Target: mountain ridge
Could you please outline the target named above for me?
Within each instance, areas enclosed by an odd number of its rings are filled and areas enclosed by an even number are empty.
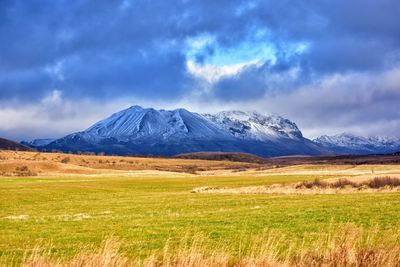
[[[396,152],[400,151],[400,140],[394,138],[372,137],[367,138],[346,133],[330,136],[324,135],[312,140],[306,139],[295,123],[278,115],[263,115],[254,111],[247,112],[235,110],[223,111],[213,114],[203,114],[192,112],[182,108],[171,110],[144,108],[140,106],[131,106],[95,123],[82,132],[76,132],[55,140],[38,140],[26,143],[43,151],[59,150],[66,152],[103,152],[107,154],[172,156],[178,154],[198,152],[236,152],[249,153],[264,157],[299,155],[383,154]]]
[[[200,114],[183,109],[165,110],[159,110],[137,106],[133,106],[116,113],[92,125],[84,131],[71,134],[40,147],[41,150],[56,150],[76,152],[81,151],[102,152],[119,154],[174,155],[184,153],[207,151],[211,152],[242,152],[255,154],[260,156],[299,155],[318,155],[328,152],[304,137],[296,125],[289,120],[276,115],[265,116],[255,112],[231,111],[225,111],[214,114]]]
[[[398,152],[400,149],[400,139],[397,138],[373,136],[367,137],[360,136],[349,133],[343,133],[335,135],[323,135],[312,140],[321,146],[333,151],[339,154],[382,154]]]

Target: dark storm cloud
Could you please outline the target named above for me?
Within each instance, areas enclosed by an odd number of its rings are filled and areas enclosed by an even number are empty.
[[[1,53],[0,68],[3,74],[0,79],[2,96],[23,96],[22,91],[35,90],[37,95],[43,95],[49,92],[49,87],[57,86],[69,96],[77,92],[81,95],[108,95],[110,89],[120,93],[147,97],[164,96],[177,97],[196,87],[188,76],[185,61],[184,43],[187,38],[206,33],[215,36],[219,47],[226,48],[233,47],[260,30],[268,31],[267,40],[275,45],[279,53],[283,52],[285,45],[298,42],[308,42],[309,47],[302,57],[296,57],[289,64],[302,66],[303,72],[310,71],[317,73],[341,72],[351,70],[379,69],[399,57],[400,30],[398,19],[400,12],[400,2],[387,0],[377,1],[236,1],[37,1],[2,1],[1,8],[0,32],[1,36],[0,49]],[[254,75],[247,70],[242,76],[221,82],[222,87],[229,86],[241,97],[240,91],[253,82],[256,92],[249,96],[258,97],[268,79],[264,80],[257,77],[269,74],[270,68],[254,68]],[[208,47],[203,53],[199,53],[196,58],[200,62],[212,55],[213,47]],[[64,77],[47,71],[59,63],[63,63],[60,70]],[[223,90],[217,94],[224,98]]]
[[[228,77],[221,81],[215,86],[216,96],[223,98],[226,97],[230,100],[240,99],[244,97],[257,98],[273,89],[278,90],[286,88],[291,84],[293,90],[308,82],[312,82],[311,78],[318,79],[325,76],[354,72],[379,72],[385,69],[396,67],[400,64],[400,23],[398,19],[400,12],[400,2],[388,0],[378,1],[355,1],[260,1],[255,9],[251,10],[248,15],[260,29],[268,29],[267,41],[272,39],[277,51],[277,64],[285,67],[281,70],[281,82],[276,83],[268,77],[274,78],[279,71],[278,65],[272,69],[265,65],[251,68],[240,73],[235,77]],[[308,46],[302,53],[294,55],[288,57],[286,48],[289,44],[299,44],[304,43]],[[294,80],[287,72],[287,68],[297,68],[301,75]],[[288,80],[293,81],[288,84]]]
[[[0,77],[1,97],[8,97],[30,98],[31,93],[41,97],[55,88],[64,91],[67,96],[103,96],[113,94],[108,90],[113,90],[117,93],[150,96],[158,96],[179,95],[188,80],[185,70],[185,59],[181,52],[181,46],[174,44],[174,34],[167,33],[174,28],[169,26],[172,14],[152,15],[153,8],[162,14],[168,6],[143,4],[139,8],[126,6],[120,1],[73,2],[69,1],[43,1],[39,4],[34,2],[16,1],[2,6],[2,11],[5,15],[0,30],[3,39],[0,43],[1,56],[0,67],[2,73]]]
[[[350,1],[340,0],[338,1],[297,1],[293,3],[289,1],[280,1],[277,5],[268,1],[264,2],[254,15],[258,17],[260,23],[272,29],[275,34],[275,38],[284,42],[297,41],[306,41],[311,44],[309,52],[305,56],[304,60],[318,71],[321,66],[327,71],[331,70],[338,71],[378,68],[388,60],[387,56],[394,52],[399,52],[400,40],[400,30],[398,18],[400,11],[400,2],[391,0],[374,1],[370,0],[360,0]]]
[[[3,97],[12,96],[23,98],[27,96],[20,92],[34,90],[37,96],[43,96],[49,93],[50,87],[56,87],[67,95],[87,96],[91,97],[104,96],[114,93],[148,97],[177,97],[194,87],[186,70],[186,59],[184,49],[184,42],[189,37],[206,32],[216,33],[221,41],[227,43],[244,34],[246,30],[245,18],[238,19],[244,24],[240,28],[227,22],[231,19],[236,20],[233,14],[238,6],[236,1],[223,2],[207,1],[191,2],[179,1],[59,1],[16,1],[2,2],[1,8],[2,18],[0,28],[1,41],[0,48],[2,55],[0,62],[0,69],[7,77],[0,77],[0,86]],[[41,83],[46,72],[54,75],[45,83]],[[58,63],[60,68],[57,73],[51,71]],[[28,79],[34,80],[31,85],[22,81]],[[220,10],[220,4],[225,6],[224,11]],[[37,78],[26,76],[35,73]]]

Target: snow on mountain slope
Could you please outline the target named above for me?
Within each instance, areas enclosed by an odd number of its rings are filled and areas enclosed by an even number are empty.
[[[256,112],[230,111],[223,111],[214,115],[206,114],[205,116],[216,123],[236,137],[244,139],[267,140],[272,140],[280,138],[300,139],[303,137],[301,132],[298,128],[295,123],[276,115],[264,116]]]
[[[164,110],[157,110],[150,108],[143,108],[138,106],[134,106],[114,114],[108,118],[95,124],[81,134],[88,140],[97,141],[107,138],[114,138],[119,141],[132,141],[137,139],[150,138],[164,139],[173,138],[228,138],[227,133],[222,129],[201,115],[196,113],[192,113],[184,109],[178,109],[170,111]]]
[[[357,136],[352,134],[346,133],[330,136],[324,135],[312,140],[316,143],[322,146],[332,150],[338,153],[355,153],[359,154],[374,153],[389,153],[397,151],[400,149],[400,139],[387,137],[367,137]]]
[[[231,138],[228,133],[202,115],[195,113],[190,112],[184,109],[179,109],[172,111],[163,111],[169,113],[172,118],[173,125],[176,127],[175,125],[178,125],[186,130],[185,133],[193,137],[200,138],[209,138],[224,139]],[[178,124],[175,124],[176,119],[178,122]]]
[[[97,141],[106,138],[116,138],[117,140],[124,141],[133,138],[140,138],[141,136],[157,134],[163,134],[167,132],[169,127],[163,116],[160,113],[153,109],[144,109],[138,106],[134,106],[125,110],[118,112],[103,120],[95,124],[83,132],[83,136],[92,141]]]

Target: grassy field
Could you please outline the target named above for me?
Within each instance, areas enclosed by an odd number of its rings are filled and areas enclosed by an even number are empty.
[[[234,187],[283,183],[347,176],[364,177],[374,169],[374,176],[380,173],[400,173],[397,165],[389,166],[301,166],[259,171],[254,169],[238,172],[227,169],[195,174],[146,171],[123,173],[105,171],[103,175],[90,173],[86,174],[40,175],[29,177],[4,176],[0,178],[0,263],[8,265],[20,263],[29,251],[38,246],[50,248],[50,254],[61,259],[70,259],[84,248],[89,250],[98,248],[103,240],[114,239],[121,243],[120,251],[130,259],[143,259],[168,246],[172,248],[201,235],[202,245],[217,251],[222,251],[238,258],[248,249],[251,242],[267,234],[282,236],[279,246],[308,247],[322,235],[350,225],[367,233],[373,231],[379,235],[389,235],[400,232],[400,193],[309,195],[217,194],[192,194],[191,189],[203,186],[217,186]],[[394,235],[394,242],[400,244],[399,235]]]

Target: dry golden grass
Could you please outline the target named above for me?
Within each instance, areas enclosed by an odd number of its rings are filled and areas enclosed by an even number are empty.
[[[205,176],[250,176],[254,177],[261,176],[292,175],[327,176],[331,175],[348,177],[351,179],[352,176],[368,179],[373,176],[380,175],[388,175],[400,177],[400,165],[350,165],[306,164],[281,167],[277,166],[264,165],[260,163],[252,163],[189,159],[167,158],[128,157],[120,156],[79,155],[60,153],[51,153],[12,151],[0,150],[0,176],[41,176],[39,177],[78,175],[108,175],[129,176],[138,174],[142,175],[144,171],[152,171],[152,175],[158,172],[167,173],[178,173],[191,175],[198,174]],[[22,167],[26,171],[19,171]]]
[[[224,245],[212,248],[207,245],[203,236],[199,235],[189,238],[185,237],[177,247],[167,243],[163,249],[155,252],[142,259],[138,258],[134,259],[128,258],[122,251],[122,243],[113,238],[105,240],[98,251],[93,252],[85,249],[71,259],[66,260],[54,258],[48,250],[38,247],[26,253],[21,266],[28,267],[73,266],[78,267],[113,266],[166,266],[244,266],[333,266],[355,266],[359,267],[374,266],[400,266],[400,254],[399,233],[388,232],[383,235],[378,231],[371,230],[366,233],[359,228],[349,225],[326,234],[320,234],[317,239],[313,239],[311,245],[305,246],[306,240],[301,244],[292,244],[282,235],[271,232],[267,232],[241,247],[236,255],[224,251]]]
[[[20,176],[17,168],[26,167],[33,176],[37,175],[46,176],[61,174],[88,174],[113,173],[122,174],[127,172],[136,171],[149,170],[195,174],[202,171],[229,170],[256,168],[259,164],[237,162],[185,159],[163,158],[129,157],[117,156],[78,155],[58,153],[25,152],[7,151],[4,150],[0,152],[0,176]],[[32,175],[22,175],[26,177]]]

